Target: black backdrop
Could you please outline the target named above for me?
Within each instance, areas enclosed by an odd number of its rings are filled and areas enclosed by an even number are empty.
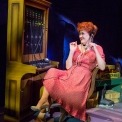
[[[111,56],[117,59],[118,58],[122,59],[122,55],[121,50],[122,46],[121,41],[122,43],[121,24],[120,4],[120,0],[70,0],[50,0],[52,3],[50,10],[49,22],[49,26],[48,51],[48,57],[52,59],[52,60],[56,60],[60,62],[60,68],[64,68],[65,66],[65,61],[67,54],[68,51],[65,52],[65,50],[68,50],[68,46],[65,46],[65,40],[67,37],[67,42],[69,42],[73,40],[78,40],[78,36],[75,32],[72,25],[67,23],[67,19],[76,25],[78,22],[85,21],[91,21],[97,25],[98,27],[98,32],[96,36],[95,37],[95,42],[100,44],[103,48],[106,56],[106,61],[109,65],[113,63]],[[59,17],[60,15],[65,17],[64,21]]]
[[[8,8],[7,3],[8,5],[7,0],[1,0],[0,3],[0,122],[1,122],[5,121],[3,119],[4,112],[5,96],[4,97],[5,93],[5,80],[6,64],[6,50],[7,34],[7,6]]]

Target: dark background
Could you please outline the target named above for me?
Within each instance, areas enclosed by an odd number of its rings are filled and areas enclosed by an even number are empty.
[[[95,37],[95,43],[96,43],[100,44],[103,48],[106,56],[106,60],[107,64],[113,64],[116,59],[119,59],[121,62],[122,56],[122,32],[122,24],[120,10],[121,12],[121,0],[49,0],[53,3],[52,4],[50,8],[49,21],[49,26],[48,30],[49,34],[48,41],[48,52],[47,56],[52,60],[59,61],[60,63],[59,68],[64,69],[65,69],[65,61],[67,57],[69,49],[68,45],[70,41],[78,40],[78,34],[76,30],[76,25],[78,22],[85,21],[91,21],[97,25],[98,27],[98,32],[96,36]],[[0,112],[2,111],[4,106],[5,84],[6,61],[6,53],[7,31],[7,8],[8,10],[7,0],[1,0],[0,3],[0,58],[0,108]],[[2,122],[2,117],[1,119],[2,114],[0,114],[0,121]]]
[[[98,26],[98,30],[97,34],[94,39],[94,42],[101,45],[103,48],[106,56],[106,60],[107,64],[113,64],[118,57],[120,61],[122,57],[121,49],[122,47],[121,41],[122,43],[122,37],[121,30],[122,32],[121,25],[121,20],[120,7],[121,5],[120,0],[51,0],[52,4],[50,10],[49,23],[49,27],[48,52],[48,57],[53,60],[56,60],[60,62],[60,68],[65,68],[65,61],[68,54],[68,50],[69,50],[68,44],[69,42],[74,40],[78,40],[78,35],[76,31],[76,27],[74,27],[74,25],[76,26],[78,22],[87,21],[91,21]]]
[[[6,65],[6,50],[7,34],[7,6],[8,8],[7,4],[7,0],[1,0],[0,3],[0,122],[3,122],[3,113],[4,115],[3,111],[4,109],[5,93],[5,81]]]

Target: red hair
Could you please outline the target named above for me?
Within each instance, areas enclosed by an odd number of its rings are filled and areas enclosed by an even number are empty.
[[[90,35],[91,34],[95,35],[98,29],[96,25],[95,25],[91,22],[82,22],[77,24],[77,28],[78,32],[82,31],[83,30],[87,31]]]

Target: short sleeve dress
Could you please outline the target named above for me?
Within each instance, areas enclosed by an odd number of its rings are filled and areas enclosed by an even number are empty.
[[[70,69],[66,70],[62,70],[54,68],[49,69],[44,78],[43,84],[49,93],[52,98],[57,102],[61,104],[64,109],[71,115],[81,120],[85,121],[86,119],[86,102],[89,89],[91,80],[92,72],[92,71],[96,66],[97,65],[95,52],[94,51],[93,49],[88,50],[84,53],[80,53],[82,52],[77,48],[74,54],[73,59],[73,65]],[[97,45],[97,48],[102,58],[105,59],[105,56],[102,47],[99,45]]]

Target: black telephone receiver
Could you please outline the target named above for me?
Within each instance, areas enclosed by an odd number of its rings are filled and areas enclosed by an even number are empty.
[[[50,60],[48,58],[44,58],[43,61],[46,63],[50,63]]]
[[[41,59],[40,62],[41,63],[46,64],[50,64],[51,61],[47,58],[43,58],[45,59]]]
[[[51,61],[47,58],[43,58],[45,59],[41,59],[38,64],[38,68],[39,67],[43,68],[50,65],[51,63]]]

